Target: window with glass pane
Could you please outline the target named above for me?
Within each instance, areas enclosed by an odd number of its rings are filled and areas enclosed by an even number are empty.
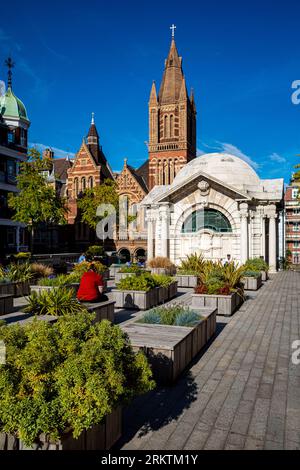
[[[208,229],[220,233],[224,233],[233,232],[229,220],[220,212],[213,209],[205,209],[203,210],[194,211],[186,220],[183,224],[182,229],[182,233],[193,233],[203,229]]]

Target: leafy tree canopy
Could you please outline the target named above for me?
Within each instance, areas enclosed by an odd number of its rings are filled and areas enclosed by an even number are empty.
[[[10,208],[14,210],[13,220],[24,223],[32,228],[41,223],[66,223],[66,217],[67,210],[64,199],[59,197],[56,193],[55,189],[48,183],[46,172],[50,169],[51,161],[48,159],[42,159],[40,154],[35,148],[29,149],[29,160],[20,164],[20,171],[17,177],[17,186],[18,192],[9,194],[8,203]]]
[[[96,215],[98,207],[102,204],[109,204],[115,207],[117,213],[119,202],[119,197],[117,191],[117,186],[115,182],[107,179],[101,184],[93,188],[87,189],[82,196],[77,202],[81,215],[81,220],[85,223],[90,227],[94,229],[96,228],[97,224],[105,215],[104,213],[103,217]]]

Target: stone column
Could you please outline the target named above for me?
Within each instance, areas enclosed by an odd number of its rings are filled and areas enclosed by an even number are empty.
[[[260,255],[262,256],[265,261],[266,257],[265,246],[266,244],[266,224],[265,219],[266,221],[266,216],[264,212],[264,208],[263,206],[259,206],[258,209],[260,215],[261,231],[261,251]]]
[[[167,257],[169,257],[169,222],[170,224],[169,218],[170,214],[169,213],[169,204],[167,203],[162,203],[159,207],[159,216],[161,228],[161,232],[160,234],[161,238],[160,243],[161,243],[160,250],[160,256]]]
[[[155,225],[154,227],[155,221],[154,213],[153,209],[148,208],[146,216],[147,220],[147,259],[149,260],[155,257],[155,249],[154,245],[155,233]]]
[[[273,273],[277,271],[277,252],[276,221],[277,216],[276,211],[276,205],[271,205],[273,206],[269,206],[267,215],[269,219],[269,260],[270,272],[274,272]]]
[[[241,264],[244,264],[248,258],[248,241],[249,243],[248,236],[248,204],[246,203],[241,203],[240,206],[241,229],[240,234],[240,258]]]

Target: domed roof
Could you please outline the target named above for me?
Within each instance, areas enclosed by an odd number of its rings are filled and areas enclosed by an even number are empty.
[[[22,118],[28,120],[27,112],[25,106],[19,98],[18,99],[9,86],[6,92],[0,99],[0,112],[4,117],[9,118],[7,117],[16,118]]]
[[[260,179],[252,167],[242,159],[233,155],[224,153],[212,153],[208,154],[205,154],[192,160],[180,170],[173,181],[173,185],[180,184],[194,176],[200,169],[204,173],[231,186],[240,187],[250,185],[255,185],[259,184]]]

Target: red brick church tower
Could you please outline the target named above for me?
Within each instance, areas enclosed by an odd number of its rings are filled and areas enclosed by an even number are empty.
[[[157,95],[155,83],[153,83],[150,95],[149,106],[149,143],[148,147],[149,153],[149,191],[156,185],[164,185],[171,184],[178,171],[187,163],[196,156],[196,109],[193,92],[189,96],[187,91],[185,79],[182,68],[182,58],[178,54],[174,37],[174,33],[175,25],[172,26],[172,38],[170,50],[167,58],[165,61],[165,68],[162,81],[158,95]]]

